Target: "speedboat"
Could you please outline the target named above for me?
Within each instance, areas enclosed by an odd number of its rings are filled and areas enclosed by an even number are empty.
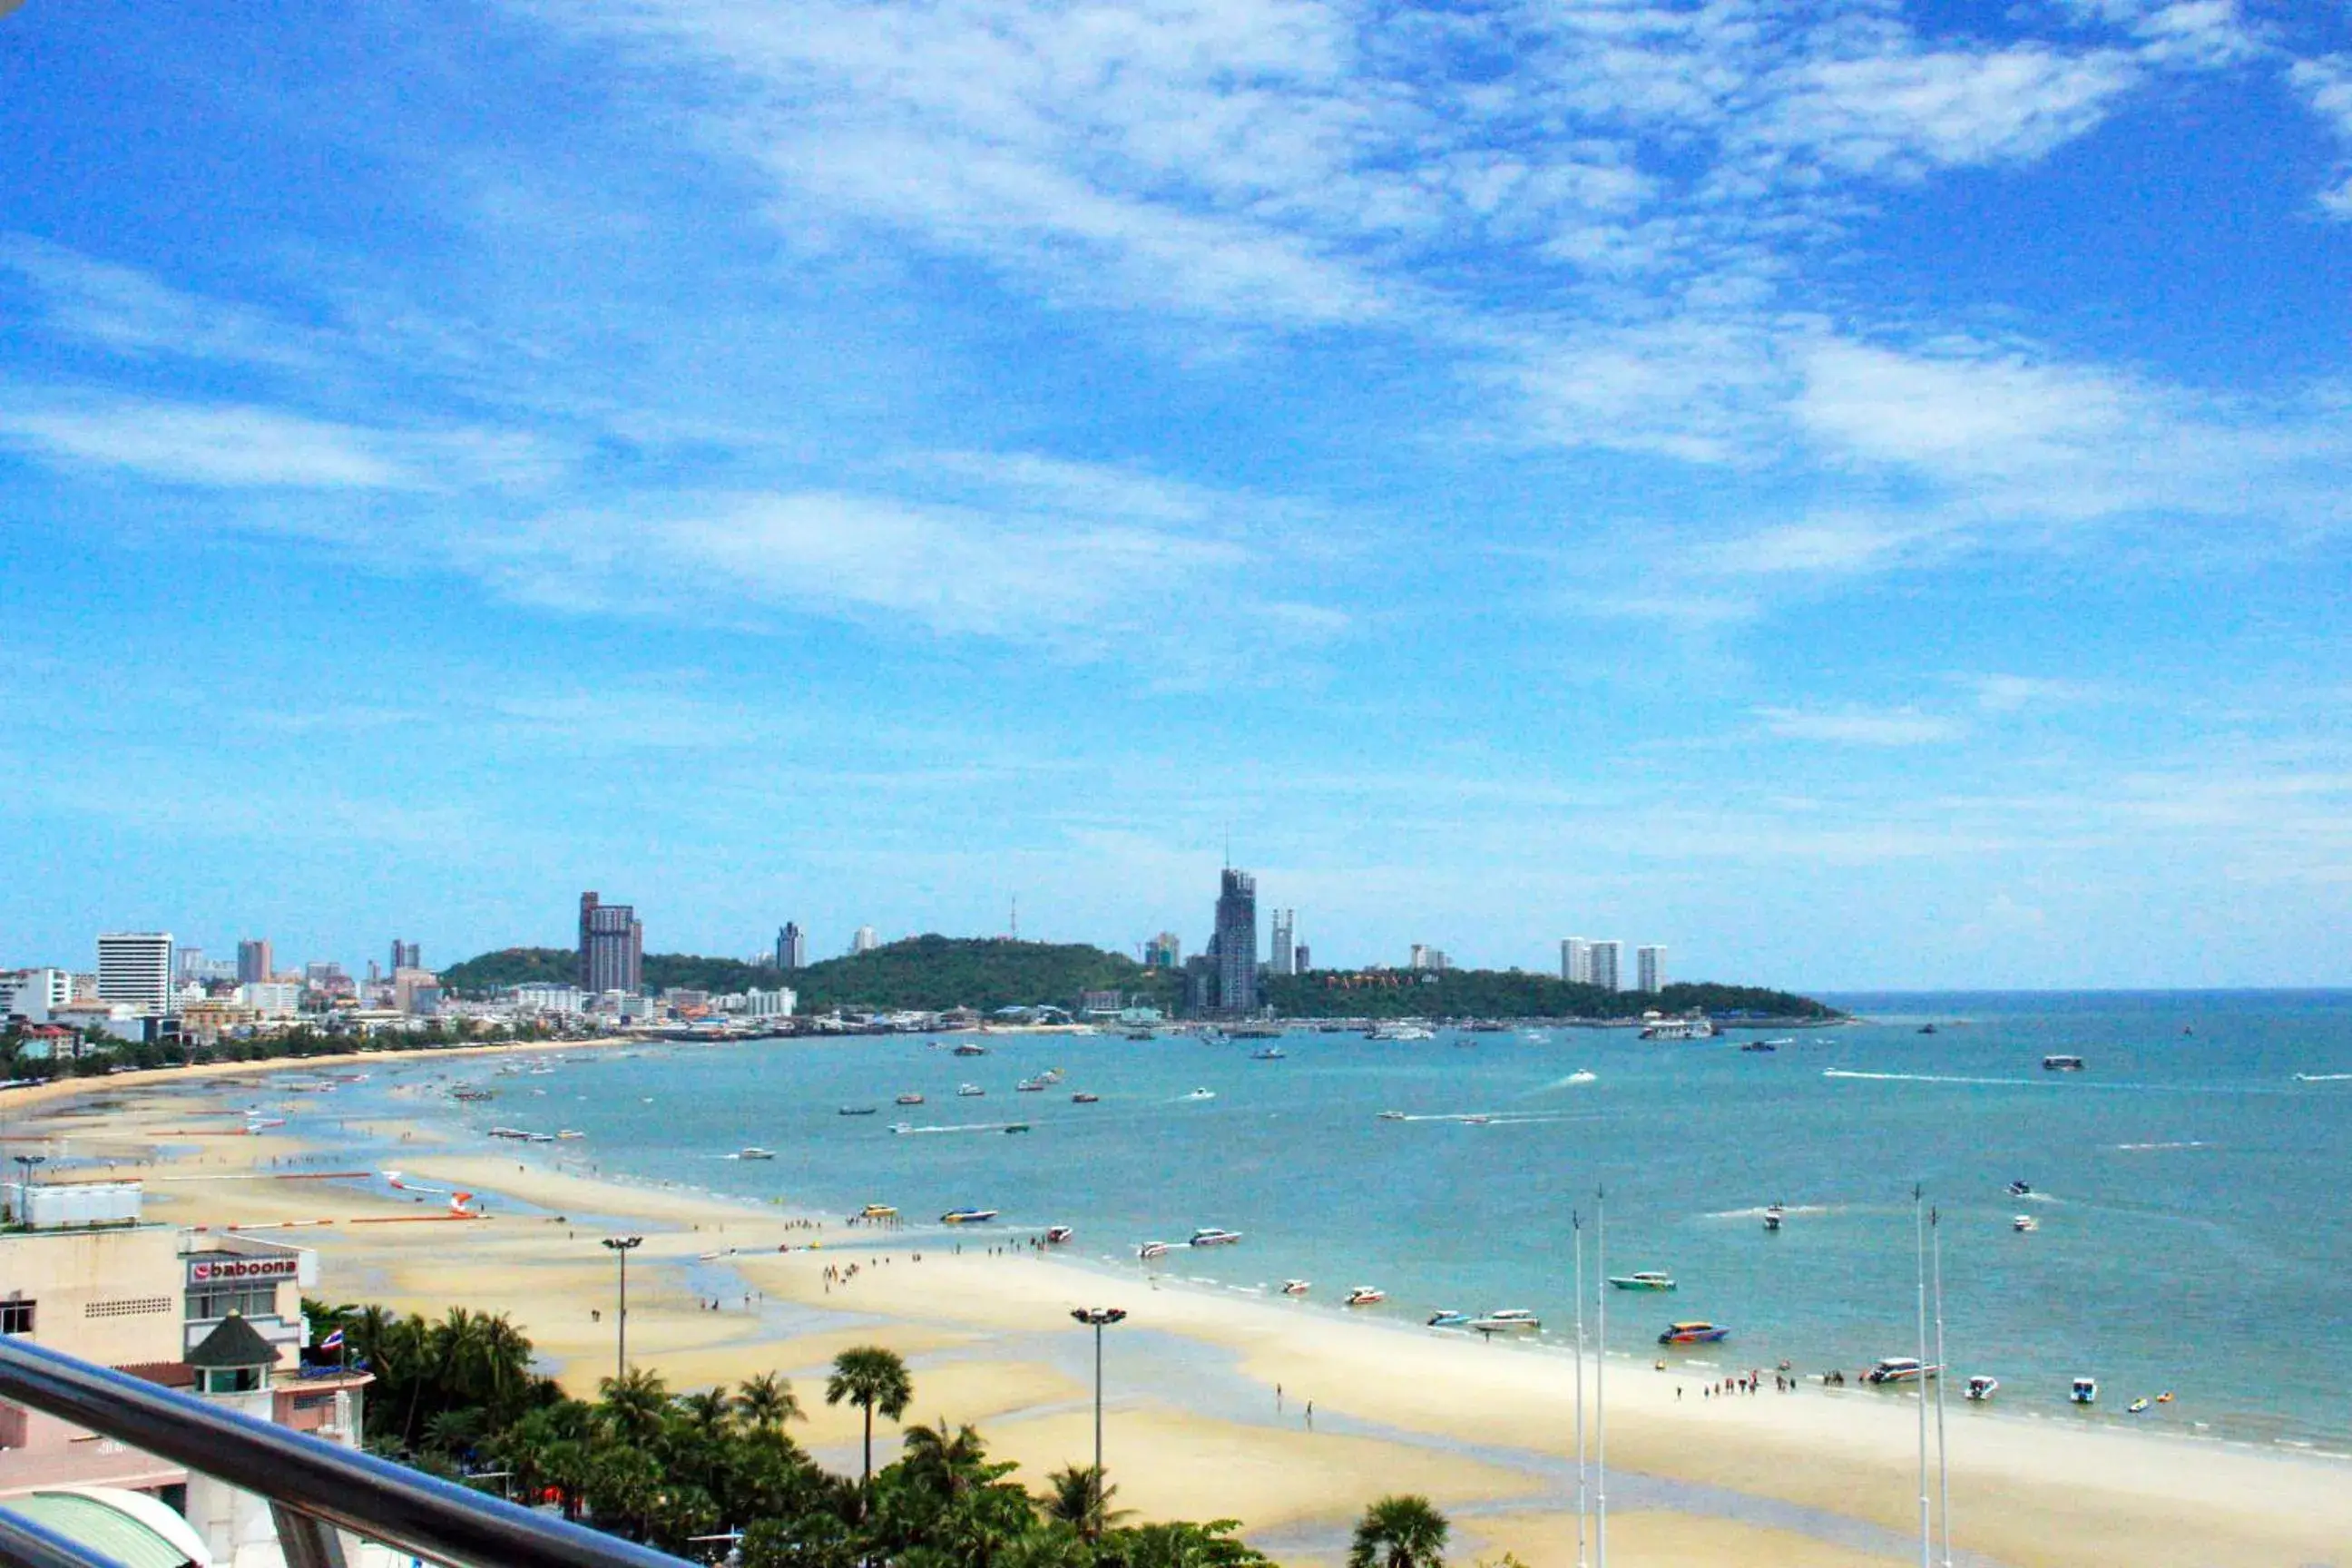
[[[1044,1238],[1048,1244],[1058,1245],[1066,1243],[1073,1239],[1075,1233],[1074,1228],[1066,1225],[1057,1225],[1047,1227],[1044,1234]]]
[[[2127,1407],[2127,1413],[2136,1415],[2145,1413],[2150,1406],[2150,1400],[2145,1396],[2140,1396],[2133,1401]]]
[[[949,1210],[940,1215],[940,1222],[949,1225],[961,1225],[982,1223],[996,1218],[1000,1211],[991,1208],[966,1207]]]
[[[2095,1404],[2097,1398],[2098,1387],[2096,1379],[2089,1377],[2077,1377],[2073,1380],[2069,1396],[2070,1402],[2077,1405],[2089,1405]]]
[[[983,1097],[986,1092],[984,1089],[973,1084],[966,1083],[959,1086],[957,1092],[958,1096],[966,1098]]]
[[[1002,1131],[1007,1134],[1025,1133],[1031,1131],[1030,1123],[1024,1122],[1016,1122],[1004,1126]]]
[[[1777,1203],[1770,1205],[1765,1210],[1762,1219],[1763,1228],[1769,1232],[1777,1232],[1781,1229],[1786,1212],[1784,1205]]]
[[[1381,1121],[1399,1121],[1408,1120],[1405,1112],[1391,1110],[1379,1112],[1377,1119]]]
[[[951,1054],[958,1057],[979,1057],[988,1054],[988,1047],[972,1042],[962,1042],[953,1047]]]
[[[1727,1336],[1728,1328],[1703,1321],[1676,1321],[1658,1336],[1657,1342],[1662,1345],[1682,1345],[1719,1342]]]
[[[1072,1094],[1072,1102],[1077,1104],[1094,1104],[1099,1102],[1100,1096],[1091,1092],[1081,1091]]]
[[[858,1107],[845,1106],[839,1108],[838,1114],[844,1116],[866,1116],[877,1114],[879,1108],[871,1106]]]
[[[1940,1368],[1928,1365],[1913,1357],[1884,1357],[1864,1374],[1864,1382],[1873,1384],[1885,1384],[1916,1381],[1938,1375]]]
[[[2038,1220],[2032,1215],[2021,1214],[2012,1217],[2012,1230],[2019,1233],[2031,1233],[2038,1230],[2039,1226]]]
[[[1738,1049],[1749,1053],[1776,1053],[1779,1047],[1778,1042],[1759,1040],[1751,1040],[1741,1045]]]
[[[1518,1331],[1535,1331],[1540,1329],[1540,1321],[1531,1310],[1524,1309],[1497,1309],[1473,1319],[1470,1325],[1475,1330],[1486,1333]]]
[[[1473,1321],[1470,1314],[1455,1310],[1439,1310],[1425,1321],[1425,1326],[1435,1328],[1465,1328],[1469,1326]]]
[[[897,1097],[896,1103],[901,1106],[922,1105],[925,1101],[925,1097],[919,1093],[908,1092]]]
[[[1344,1302],[1345,1306],[1355,1307],[1377,1304],[1385,1300],[1385,1292],[1378,1288],[1370,1286],[1358,1286],[1350,1289]]]
[[[587,1135],[581,1130],[564,1129],[559,1131],[556,1136],[559,1140],[565,1141],[583,1139]]]
[[[2008,1194],[2016,1197],[2032,1195],[2032,1189],[2029,1184],[2021,1180],[2013,1180],[2007,1186]]]
[[[1267,1047],[1250,1052],[1249,1060],[1266,1061],[1286,1059],[1287,1054],[1277,1047]]]
[[[1216,1227],[1198,1227],[1189,1239],[1188,1245],[1198,1247],[1237,1244],[1242,1238],[1242,1233]]]
[[[758,1146],[749,1146],[738,1151],[733,1157],[739,1161],[771,1161],[777,1158],[772,1151]]]
[[[1170,1244],[1155,1241],[1143,1244],[1138,1249],[1139,1258],[1145,1260],[1156,1259],[1166,1257],[1171,1250]]]
[[[1280,1292],[1286,1297],[1303,1297],[1309,1293],[1311,1283],[1306,1279],[1292,1279],[1285,1280]]]
[[[1016,1085],[1016,1092],[1041,1092],[1049,1087],[1051,1080],[1045,1077],[1034,1077],[1020,1080]]]
[[[2075,1055],[2056,1054],[2044,1056],[2042,1062],[2042,1069],[2049,1071],[2081,1071],[2085,1069],[2084,1058]]]
[[[1216,1097],[1213,1091],[1204,1088],[1197,1088],[1182,1098],[1189,1101],[1203,1101],[1214,1100]]]
[[[861,1210],[858,1217],[865,1220],[873,1221],[896,1219],[898,1212],[894,1206],[878,1203],[869,1203]]]
[[[1976,1402],[1985,1402],[1990,1400],[2000,1388],[1999,1380],[1991,1375],[1971,1375],[1968,1380],[1965,1393],[1968,1399]]]
[[[1676,1284],[1672,1276],[1662,1271],[1642,1271],[1627,1276],[1609,1278],[1608,1282],[1614,1288],[1623,1290],[1655,1291],[1672,1291],[1676,1289]]]

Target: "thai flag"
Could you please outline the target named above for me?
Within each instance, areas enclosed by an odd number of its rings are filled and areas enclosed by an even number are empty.
[[[323,1351],[339,1351],[343,1348],[345,1342],[344,1331],[341,1328],[337,1328],[320,1342],[317,1348]]]

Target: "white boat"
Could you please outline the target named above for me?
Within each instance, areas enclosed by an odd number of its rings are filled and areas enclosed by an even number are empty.
[[[1212,1100],[1216,1098],[1214,1092],[1205,1088],[1197,1088],[1182,1098],[1189,1101],[1202,1101]]]
[[[583,1139],[587,1135],[581,1130],[564,1129],[559,1131],[556,1136],[559,1140],[574,1140]]]
[[[910,1092],[901,1094],[897,1097],[896,1103],[902,1106],[912,1106],[925,1104],[925,1098],[921,1093]]]
[[[1074,1238],[1075,1233],[1074,1228],[1066,1225],[1049,1226],[1044,1234],[1044,1238],[1048,1244],[1055,1245],[1066,1244]]]
[[[1524,1309],[1497,1309],[1473,1318],[1470,1326],[1475,1330],[1486,1333],[1518,1331],[1534,1331],[1541,1329],[1540,1320],[1531,1310]]]
[[[968,1083],[958,1086],[957,1093],[960,1098],[983,1097],[987,1091],[980,1086]]]
[[[1350,1289],[1344,1302],[1345,1306],[1355,1307],[1376,1304],[1385,1300],[1385,1292],[1378,1288],[1370,1286],[1358,1286]]]
[[[1167,1256],[1171,1250],[1170,1244],[1155,1241],[1143,1244],[1138,1249],[1139,1258],[1145,1260],[1160,1258]]]
[[[2008,1185],[2007,1191],[2010,1195],[2019,1197],[2031,1195],[2032,1191],[2031,1184],[2021,1180],[2013,1180]]]
[[[1678,1018],[1659,1017],[1644,1020],[1638,1037],[1643,1040],[1683,1040],[1714,1038],[1717,1031],[1710,1019],[1701,1016]]]
[[[1873,1384],[1884,1384],[1919,1381],[1939,1375],[1941,1369],[1923,1363],[1914,1357],[1889,1357],[1882,1359],[1864,1375],[1864,1382]]]
[[[731,1157],[739,1161],[771,1161],[776,1158],[773,1152],[759,1146],[748,1146],[739,1151]]]
[[[1290,1297],[1303,1297],[1309,1293],[1311,1283],[1306,1279],[1291,1279],[1285,1281],[1281,1289],[1281,1294]]]
[[[1379,1113],[1377,1119],[1381,1121],[1399,1121],[1407,1120],[1406,1113],[1400,1110],[1389,1110]]]
[[[1677,1289],[1675,1281],[1671,1275],[1662,1271],[1640,1271],[1630,1275],[1620,1277],[1609,1277],[1608,1283],[1614,1288],[1622,1290],[1658,1291],[1673,1291]]]
[[[1971,1375],[1967,1381],[1966,1396],[1969,1401],[1983,1402],[1990,1400],[1998,1391],[2000,1386],[1999,1380],[1991,1375]]]
[[[2096,1402],[2099,1385],[2094,1377],[2077,1377],[2073,1380],[2069,1396],[2070,1403],[2090,1406]]]
[[[1762,1222],[1764,1229],[1769,1232],[1777,1232],[1781,1229],[1786,1214],[1785,1206],[1777,1203],[1770,1205],[1765,1210]]]
[[[1384,1042],[1411,1042],[1434,1039],[1435,1032],[1425,1025],[1409,1020],[1381,1024],[1368,1032],[1367,1037],[1371,1040]]]
[[[1202,1227],[1197,1228],[1188,1241],[1188,1245],[1198,1247],[1237,1244],[1242,1238],[1241,1233],[1216,1227]]]
[[[2039,1229],[2038,1220],[2032,1215],[2021,1214],[2013,1216],[2011,1224],[2013,1231],[2020,1233],[2031,1233]]]

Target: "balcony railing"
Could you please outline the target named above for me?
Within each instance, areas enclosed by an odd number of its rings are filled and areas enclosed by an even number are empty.
[[[14,1337],[0,1341],[0,1399],[29,1407],[268,1500],[289,1568],[346,1568],[341,1531],[456,1568],[691,1568],[684,1560],[505,1502],[363,1453],[343,1448]],[[113,1568],[107,1561],[0,1505],[0,1563],[14,1568]]]

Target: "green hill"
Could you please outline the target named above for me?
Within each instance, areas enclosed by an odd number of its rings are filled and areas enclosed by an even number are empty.
[[[1452,1017],[1502,1018],[1541,1017],[1632,1018],[1652,1008],[1673,1013],[1698,1007],[1717,1017],[1743,1014],[1788,1018],[1830,1018],[1840,1015],[1811,998],[1764,988],[1702,984],[1669,984],[1662,993],[1617,992],[1567,983],[1540,973],[1451,969],[1440,972],[1315,972],[1296,977],[1267,976],[1263,983],[1266,999],[1283,1016]]]

